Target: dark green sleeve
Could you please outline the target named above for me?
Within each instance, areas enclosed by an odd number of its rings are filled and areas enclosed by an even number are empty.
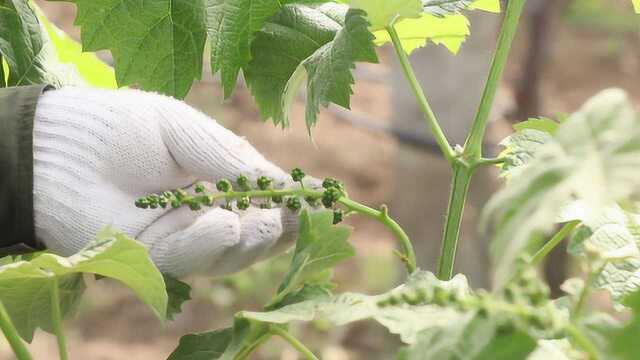
[[[47,84],[15,87],[0,88],[0,256],[37,250],[44,248],[35,238],[33,203],[33,124],[36,106],[39,96],[48,88]]]

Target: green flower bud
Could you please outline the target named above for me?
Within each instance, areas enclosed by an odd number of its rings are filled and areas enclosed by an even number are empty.
[[[195,188],[195,192],[198,193],[203,193],[205,190],[205,188],[203,184],[196,184]]]
[[[318,197],[308,196],[304,198],[306,199],[305,200],[310,206],[315,207],[319,205],[319,199]]]
[[[182,204],[180,200],[176,199],[172,199],[174,200],[171,200],[171,207],[175,209],[179,208]]]
[[[322,187],[326,189],[332,188],[343,189],[343,184],[339,181],[333,178],[329,177],[330,178],[326,178],[323,180]]]
[[[197,211],[201,209],[201,204],[197,202],[193,202],[189,203],[189,208],[193,211]]]
[[[272,201],[277,204],[281,204],[283,201],[283,196],[279,195],[276,195],[271,198]]]
[[[260,176],[257,180],[257,184],[259,189],[262,190],[267,190],[271,187],[272,181],[273,180],[265,176]]]
[[[291,172],[291,176],[294,181],[297,182],[301,182],[306,175],[300,168],[294,168]]]
[[[162,193],[162,196],[168,200],[172,198],[173,197],[173,193],[169,191],[166,191]]]
[[[221,192],[228,192],[232,190],[232,185],[230,181],[226,179],[222,179],[217,182],[216,185],[217,190]]]
[[[158,203],[162,208],[166,208],[168,204],[168,200],[166,198],[162,197],[160,199],[159,197]]]
[[[245,196],[240,198],[237,201],[237,205],[238,209],[243,210],[245,210],[249,208],[250,204],[250,198]]]
[[[295,197],[290,197],[286,199],[286,204],[287,208],[293,212],[296,212],[301,209],[302,206],[299,198]]]
[[[343,221],[344,214],[342,210],[341,209],[337,209],[333,211],[333,223],[334,225],[339,223]]]
[[[238,185],[241,191],[249,191],[251,190],[251,186],[250,186],[248,177],[244,175],[241,175],[237,177],[236,182]]]
[[[140,198],[135,201],[135,206],[142,209],[147,209],[149,206],[149,202],[147,198],[143,197],[144,198]]]
[[[323,205],[327,208],[331,208],[337,200],[339,200],[342,195],[342,192],[336,188],[332,187],[333,188],[329,188],[324,191],[322,197],[322,201]]]
[[[173,191],[174,195],[174,196],[180,200],[181,200],[189,196],[184,190],[180,189],[177,189]]]
[[[214,204],[214,197],[212,196],[202,196],[204,197],[200,197],[200,200],[201,204],[208,206],[213,206]]]

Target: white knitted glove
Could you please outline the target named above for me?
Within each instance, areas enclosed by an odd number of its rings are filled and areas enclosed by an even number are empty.
[[[200,272],[219,275],[239,270],[293,241],[297,230],[296,216],[287,209],[263,209],[253,208],[237,213],[215,207],[197,212],[184,208],[174,210],[168,209],[144,210],[134,207],[135,199],[148,194],[189,186],[200,180],[213,182],[222,178],[234,179],[243,173],[253,182],[260,174],[273,178],[276,187],[291,184],[290,176],[268,161],[246,141],[221,126],[212,119],[182,102],[162,95],[135,90],[112,91],[87,88],[64,88],[45,92],[38,102],[34,126],[34,203],[36,235],[51,251],[63,255],[70,255],[80,250],[106,225],[112,225],[147,245],[154,262],[162,272],[177,276]]]

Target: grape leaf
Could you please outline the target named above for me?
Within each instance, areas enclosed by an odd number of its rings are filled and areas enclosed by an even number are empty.
[[[497,359],[523,359],[536,348],[536,340],[526,333],[519,330],[500,330],[493,319],[481,316],[475,313],[467,313],[457,321],[441,327],[437,326],[419,332],[416,343],[402,350],[399,355],[399,360],[448,359],[490,360]]]
[[[608,341],[608,359],[621,360],[635,360],[640,352],[640,342],[638,342],[637,336],[640,331],[640,291],[637,291],[627,296],[624,301],[625,305],[631,308],[633,314],[631,320],[621,328],[608,328],[603,334]]]
[[[508,179],[512,176],[512,173],[518,171],[533,158],[541,146],[552,140],[553,135],[559,126],[557,122],[547,118],[541,118],[537,119],[532,119],[513,125],[516,132],[503,140],[500,145],[506,147],[499,156],[505,158],[505,162],[500,165],[501,171],[501,175]]]
[[[174,315],[179,314],[182,310],[182,305],[187,301],[191,300],[190,292],[191,290],[191,286],[166,274],[163,274],[163,277],[168,297],[167,309],[167,313],[166,318],[170,320],[174,320]]]
[[[354,82],[351,71],[356,61],[377,62],[377,58],[372,40],[373,36],[367,29],[367,23],[360,10],[349,9],[343,5],[329,3],[314,7],[303,5],[286,5],[257,33],[251,49],[252,59],[244,72],[249,87],[259,106],[261,114],[264,119],[272,118],[275,124],[288,125],[288,106],[307,75],[307,97],[306,122],[309,129],[316,123],[320,105],[327,107],[331,102],[347,108],[350,104],[351,86]]]
[[[495,0],[470,1],[466,0],[424,0],[424,12],[417,17],[400,19],[396,22],[395,27],[405,51],[410,55],[415,49],[425,46],[429,40],[436,44],[443,45],[451,52],[456,54],[470,32],[468,18],[458,13],[463,9],[475,9],[496,12],[500,11],[499,1]],[[381,46],[392,40],[385,29],[374,31],[376,45]]]
[[[349,0],[351,7],[364,10],[369,21],[371,30],[374,31],[383,29],[401,19],[410,18],[415,18],[419,17],[423,10],[422,0]]]
[[[49,40],[45,30],[38,21],[35,13],[26,0],[1,0],[0,5],[0,53],[8,66],[8,73],[7,86],[13,86],[48,83],[58,87],[64,84],[83,84],[74,67],[62,64],[58,61],[54,47]]]
[[[141,2],[137,0],[74,0],[78,10],[76,24],[80,26],[83,48],[87,51],[109,49],[114,57],[117,83],[121,86],[138,84],[147,90],[153,90],[180,98],[187,94],[194,80],[200,79],[202,71],[202,57],[206,36],[204,0],[150,0]]]
[[[265,312],[241,312],[237,316],[241,318],[267,323],[284,324],[295,321],[309,321],[320,318],[326,320],[334,325],[339,326],[366,319],[373,319],[389,329],[393,334],[399,334],[402,340],[407,343],[415,343],[418,332],[433,326],[442,326],[458,320],[462,314],[450,308],[442,308],[432,305],[421,305],[409,306],[400,302],[394,306],[378,306],[379,302],[394,297],[401,297],[406,294],[419,292],[427,294],[433,294],[435,288],[442,288],[456,293],[459,299],[470,294],[470,289],[466,278],[459,274],[450,281],[440,281],[432,273],[418,271],[411,275],[406,284],[383,294],[373,296],[354,293],[346,293],[334,296],[323,296],[282,307],[276,310]]]
[[[527,358],[527,360],[583,360],[585,355],[574,349],[568,339],[539,340],[536,348]]]
[[[113,68],[108,65],[97,57],[95,53],[87,52],[82,52],[82,46],[49,21],[43,13],[36,8],[36,14],[40,22],[45,29],[60,62],[64,64],[72,64],[75,68],[83,80],[95,87],[108,88],[115,89],[117,85]]]
[[[231,96],[236,84],[239,71],[248,65],[251,58],[250,46],[255,33],[260,30],[266,21],[280,10],[283,5],[294,2],[302,4],[306,1],[284,0],[212,0],[207,3],[207,31],[210,37],[211,49],[211,64],[213,74],[220,70],[225,97]]]
[[[227,328],[198,334],[192,334],[186,335],[181,338],[178,346],[172,353],[167,360],[206,360],[219,359],[228,347],[232,339],[233,333],[233,328]]]
[[[609,260],[600,274],[595,280],[594,286],[608,290],[615,301],[619,302],[632,293],[640,289],[640,250],[638,246],[640,242],[640,216],[626,211],[616,205],[606,209],[602,215],[596,219],[588,219],[576,232],[572,238],[569,247],[569,252],[575,255],[584,255],[585,247],[589,247],[590,251],[596,251],[600,253],[602,258]]]
[[[84,289],[84,284],[81,273],[91,273],[115,279],[125,284],[161,319],[165,318],[167,306],[167,295],[162,277],[149,258],[146,250],[143,245],[110,228],[106,228],[97,235],[96,239],[80,252],[67,258],[47,253],[40,254],[29,261],[22,260],[0,267],[0,300],[4,305],[22,337],[30,342],[37,326],[46,331],[52,331],[52,319],[50,294],[52,287],[57,283],[60,290],[62,315],[67,314],[73,309]]]
[[[291,265],[278,291],[278,298],[281,299],[299,287],[310,277],[325,270],[333,267],[340,262],[355,255],[355,251],[352,245],[347,241],[351,233],[351,228],[343,225],[333,225],[333,213],[329,211],[320,211],[312,213],[305,209],[299,214],[299,228],[298,237]]]
[[[640,189],[640,182],[636,173],[640,165],[640,131],[638,116],[623,90],[611,89],[602,92],[587,102],[580,111],[572,115],[557,128],[552,140],[541,146],[532,159],[517,172],[507,186],[492,198],[484,212],[484,224],[490,219],[495,227],[496,235],[492,245],[492,253],[497,266],[495,273],[498,287],[503,284],[516,257],[531,245],[532,235],[551,230],[563,206],[577,199],[583,201],[588,209],[601,209],[615,201],[626,199]],[[596,217],[596,210],[586,216]]]

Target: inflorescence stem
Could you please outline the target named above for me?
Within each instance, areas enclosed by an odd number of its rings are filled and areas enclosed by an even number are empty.
[[[219,192],[211,193],[201,184],[196,185],[195,194],[191,194],[181,189],[147,196],[136,200],[136,206],[140,208],[165,208],[169,206],[176,208],[186,205],[193,210],[199,210],[204,206],[214,206],[222,201],[222,207],[231,210],[231,204],[234,200],[239,210],[247,209],[252,200],[261,199],[260,206],[268,208],[272,206],[270,202],[281,203],[292,211],[300,210],[302,203],[300,199],[304,199],[310,206],[315,207],[321,203],[327,208],[334,210],[334,223],[340,223],[345,213],[339,208],[334,207],[340,205],[347,210],[346,213],[358,213],[378,221],[388,228],[400,242],[403,252],[400,257],[405,264],[409,273],[413,273],[417,269],[415,253],[410,239],[397,222],[389,216],[386,206],[382,206],[380,210],[373,209],[349,198],[341,183],[334,179],[328,178],[323,181],[323,190],[318,190],[301,186],[297,188],[279,189],[271,189],[271,180],[264,177],[257,178],[258,189],[252,189],[246,177],[240,176],[236,182],[241,190],[235,191],[229,180],[221,180],[217,182],[216,187]],[[300,169],[294,169],[291,177],[301,185],[304,174]]]

